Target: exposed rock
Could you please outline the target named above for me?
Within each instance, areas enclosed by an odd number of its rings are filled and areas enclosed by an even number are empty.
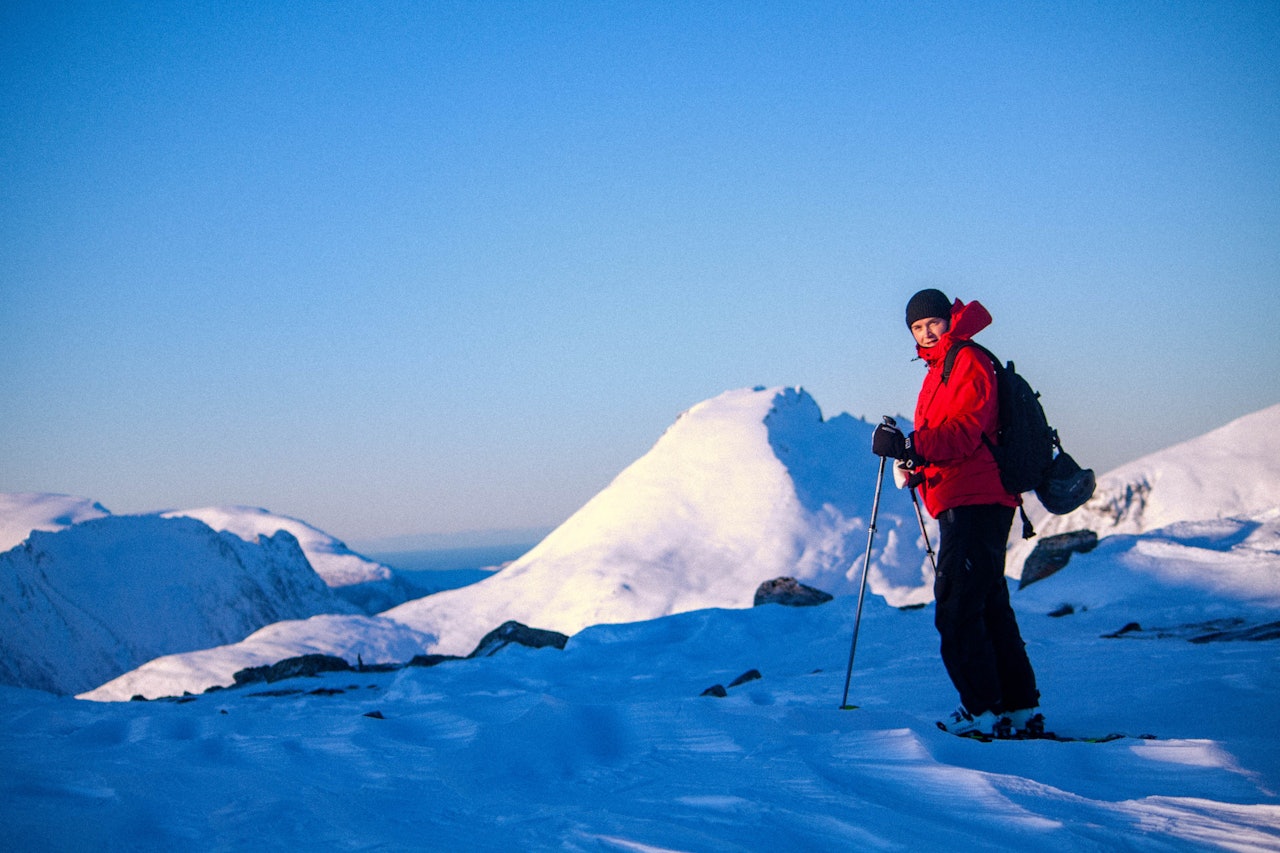
[[[1098,536],[1094,531],[1086,529],[1045,537],[1038,542],[1035,548],[1024,564],[1019,589],[1024,588],[1059,571],[1067,565],[1072,554],[1092,551],[1098,545]]]
[[[797,607],[819,605],[832,600],[833,595],[801,583],[790,577],[781,577],[763,583],[757,588],[752,606],[758,606],[771,603]]]
[[[1253,626],[1233,627],[1228,629],[1212,630],[1208,633],[1190,638],[1190,642],[1200,644],[1212,642],[1233,641],[1241,640],[1254,642],[1280,639],[1280,622],[1271,622]]]
[[[1101,636],[1108,639],[1126,638],[1133,639],[1181,639],[1198,644],[1215,642],[1248,641],[1254,642],[1280,640],[1280,622],[1275,621],[1251,625],[1243,617],[1228,617],[1219,619],[1168,627],[1145,628],[1135,622],[1129,623],[1117,631]]]
[[[489,657],[513,643],[535,648],[541,648],[549,646],[559,649],[564,649],[568,639],[567,635],[554,631],[532,628],[513,620],[509,620],[486,635],[467,658]]]
[[[318,654],[308,654],[302,656],[285,659],[274,664],[243,669],[235,673],[233,677],[236,686],[258,683],[271,683],[297,677],[313,677],[322,672],[351,671],[350,665],[342,658],[330,655]]]
[[[750,669],[739,676],[730,683],[728,687],[735,687],[748,682],[761,679],[763,675],[756,669]]]
[[[461,660],[466,659],[454,655],[432,654],[421,654],[414,657],[405,665],[409,667],[431,667],[447,661]]]
[[[711,696],[719,698],[727,697],[727,690],[722,684],[715,684],[702,692],[701,696]]]
[[[301,695],[305,692],[297,688],[278,688],[276,689],[267,690],[246,694],[250,697],[257,698],[277,698]]]

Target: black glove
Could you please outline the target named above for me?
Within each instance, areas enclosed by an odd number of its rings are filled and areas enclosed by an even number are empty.
[[[904,459],[906,451],[906,439],[900,429],[895,426],[881,423],[875,430],[873,434],[873,443],[872,450],[875,455],[895,459]]]
[[[914,444],[915,433],[906,436],[895,426],[887,424],[880,424],[873,433],[873,453],[879,456],[901,460],[908,471],[925,464],[926,460],[915,451]]]

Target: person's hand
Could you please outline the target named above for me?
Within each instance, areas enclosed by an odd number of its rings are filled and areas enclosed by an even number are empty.
[[[916,433],[913,431],[905,437],[903,451],[903,455],[897,458],[902,459],[902,464],[909,470],[915,469],[927,464],[926,460],[917,452],[915,444]]]
[[[901,489],[914,489],[920,486],[924,480],[924,475],[922,471],[908,469],[905,463],[900,463],[893,466],[893,473],[896,486]]]
[[[873,434],[872,450],[875,455],[888,458],[899,459],[904,459],[906,452],[906,438],[898,427],[883,422],[875,430]]]

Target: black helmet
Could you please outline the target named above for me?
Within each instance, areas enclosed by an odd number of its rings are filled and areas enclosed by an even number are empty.
[[[1081,469],[1074,459],[1064,452],[1059,452],[1052,462],[1045,478],[1035,490],[1036,496],[1044,507],[1050,512],[1057,515],[1064,515],[1083,505],[1094,493],[1096,485],[1095,475],[1092,469]]]

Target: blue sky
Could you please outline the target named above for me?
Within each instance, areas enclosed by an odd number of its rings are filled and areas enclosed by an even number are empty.
[[[0,10],[0,491],[53,491],[93,497],[117,514],[238,502],[295,515],[345,539],[557,525],[648,449],[681,410],[728,389],[756,385],[803,385],[830,416],[911,412],[921,376],[901,314],[907,297],[925,285],[986,304],[996,321],[980,339],[1032,378],[1074,456],[1102,471],[1280,401],[1280,6],[1273,3],[590,3],[586,2],[95,4],[7,2]]]

